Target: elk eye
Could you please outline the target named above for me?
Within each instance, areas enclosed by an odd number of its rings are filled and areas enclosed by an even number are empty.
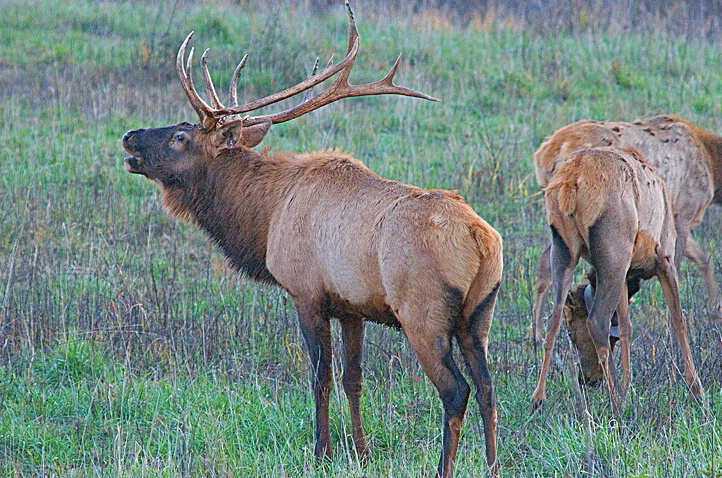
[[[184,142],[185,138],[185,136],[181,133],[179,133],[175,135],[175,140],[180,143]]]

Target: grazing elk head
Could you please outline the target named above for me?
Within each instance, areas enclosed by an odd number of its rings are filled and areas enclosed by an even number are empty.
[[[592,267],[586,276],[588,280],[583,282],[574,290],[570,291],[566,299],[565,308],[568,331],[571,339],[579,354],[581,371],[580,376],[580,382],[592,386],[598,385],[604,377],[603,371],[598,359],[592,338],[587,327],[587,321],[594,302],[596,283],[596,272]],[[640,273],[640,271],[632,271],[627,274],[626,282],[628,299],[631,306],[633,296],[641,289],[641,281],[651,279],[653,275]],[[616,345],[620,338],[619,331],[619,318],[616,309],[611,318],[611,322],[609,339],[610,345],[610,355],[614,350]]]
[[[604,377],[604,373],[598,359],[596,350],[587,326],[587,321],[593,301],[592,285],[588,283],[582,283],[574,290],[569,292],[565,305],[568,333],[579,354],[579,359],[581,370],[579,378],[581,383],[591,386],[597,386]],[[617,316],[616,311],[611,321],[610,336],[610,354],[613,350],[619,338]]]

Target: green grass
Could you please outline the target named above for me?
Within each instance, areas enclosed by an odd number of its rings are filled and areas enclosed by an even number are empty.
[[[140,2],[10,2],[0,4],[0,9],[0,166],[0,476],[419,476],[433,473],[441,446],[441,410],[437,394],[419,367],[401,333],[370,325],[365,351],[363,410],[374,456],[369,464],[358,464],[351,445],[348,407],[339,386],[333,393],[332,423],[336,458],[320,466],[313,459],[313,408],[307,360],[291,300],[280,290],[256,285],[229,270],[220,254],[197,229],[170,220],[162,210],[157,185],[125,172],[120,138],[126,130],[196,120],[177,79],[173,62],[182,38],[193,29],[197,49],[211,48],[210,69],[222,91],[242,54],[250,53],[240,86],[241,100],[252,100],[304,79],[316,56],[343,55],[347,33],[342,9],[312,19],[303,8],[257,9],[247,2],[152,4]],[[536,261],[547,242],[547,227],[531,164],[532,151],[554,130],[580,118],[633,119],[671,111],[715,132],[722,132],[722,44],[672,36],[661,26],[623,34],[594,30],[594,23],[574,34],[533,34],[510,22],[472,23],[466,28],[454,27],[437,15],[407,16],[395,21],[355,5],[362,44],[351,82],[381,79],[400,51],[405,55],[396,82],[441,98],[442,103],[383,97],[343,101],[289,123],[275,126],[263,143],[274,151],[337,147],[355,155],[383,176],[427,187],[455,189],[505,238],[505,273],[491,334],[490,357],[499,405],[499,456],[504,476],[720,476],[722,397],[721,332],[706,321],[707,307],[702,278],[686,263],[682,269],[682,302],[688,316],[694,357],[710,402],[711,420],[686,396],[676,348],[668,335],[662,293],[654,282],[646,285],[634,304],[633,385],[621,422],[614,422],[602,389],[587,391],[588,422],[576,405],[571,380],[556,366],[550,376],[548,405],[542,417],[527,415],[542,352],[525,341],[533,299]],[[458,476],[483,476],[484,462],[480,418],[472,398],[459,455]],[[711,208],[695,236],[710,251],[720,277],[719,208]],[[559,355],[569,358],[569,346],[561,333]],[[340,347],[338,327],[334,326],[334,347]]]

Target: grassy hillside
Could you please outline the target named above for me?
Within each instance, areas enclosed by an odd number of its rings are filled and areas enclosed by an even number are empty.
[[[424,376],[402,334],[372,324],[366,340],[364,414],[374,456],[369,464],[357,463],[350,438],[350,420],[343,391],[334,391],[332,420],[336,459],[320,466],[313,461],[313,407],[306,354],[289,297],[278,289],[258,286],[230,271],[221,255],[198,230],[169,219],[162,210],[157,185],[125,171],[120,140],[126,130],[196,120],[175,75],[175,55],[185,35],[194,29],[197,50],[210,49],[210,69],[223,91],[244,52],[250,56],[240,84],[241,101],[250,101],[303,80],[317,56],[344,55],[347,31],[342,8],[316,17],[301,7],[259,8],[251,2],[62,2],[9,0],[0,3],[0,222],[0,476],[430,476],[441,448],[441,408],[436,391]],[[578,119],[634,119],[671,111],[717,133],[722,132],[722,43],[677,37],[651,25],[635,34],[580,27],[573,33],[531,33],[511,22],[475,20],[463,29],[432,12],[390,18],[355,3],[362,43],[352,82],[381,79],[400,51],[405,55],[396,82],[441,98],[441,104],[400,97],[348,99],[271,130],[263,145],[274,151],[339,148],[355,155],[382,176],[430,188],[456,189],[505,238],[505,276],[492,328],[490,358],[499,403],[499,457],[504,476],[722,476],[722,332],[707,321],[707,298],[701,276],[686,263],[682,269],[682,301],[688,317],[694,357],[710,402],[711,420],[687,397],[675,343],[669,336],[663,297],[657,282],[646,284],[631,309],[635,335],[632,347],[633,385],[622,420],[616,421],[607,406],[604,389],[591,389],[577,403],[571,365],[553,369],[545,414],[530,418],[528,410],[542,351],[525,341],[534,293],[534,270],[548,233],[530,158],[545,136]],[[484,460],[480,418],[472,397],[457,464],[458,476],[483,476]],[[710,251],[720,277],[720,208],[711,208],[695,236]],[[559,364],[573,362],[563,331],[558,344]]]

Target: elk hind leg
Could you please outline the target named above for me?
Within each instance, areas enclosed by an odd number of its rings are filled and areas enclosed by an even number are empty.
[[[466,412],[470,388],[454,360],[452,353],[451,330],[454,322],[461,314],[461,298],[459,297],[455,313],[446,312],[441,318],[436,311],[446,309],[448,305],[431,300],[422,305],[416,299],[414,304],[408,303],[401,306],[396,312],[412,348],[425,373],[437,389],[444,409],[442,451],[437,472],[439,477],[445,478],[452,476],[458,449],[461,429]],[[425,324],[418,324],[421,319]]]
[[[668,256],[656,250],[656,271],[670,312],[672,327],[683,357],[685,378],[690,392],[692,396],[705,402],[704,392],[694,364],[688,339],[686,320],[683,314],[681,306],[678,281],[676,268]]]
[[[546,379],[551,361],[555,342],[560,327],[566,296],[572,285],[573,274],[578,258],[573,257],[569,249],[557,231],[552,227],[551,265],[552,279],[552,288],[554,303],[553,310],[547,325],[542,366],[540,370],[538,384],[532,396],[531,414],[542,408],[546,398]]]
[[[362,376],[361,363],[365,326],[363,319],[354,317],[349,317],[341,321],[341,326],[344,351],[344,366],[342,383],[350,406],[352,425],[352,435],[355,448],[359,458],[363,460],[371,456],[362,419],[360,402],[362,390]]]
[[[616,310],[618,319],[619,339],[621,351],[622,375],[623,379],[622,383],[622,387],[620,391],[621,402],[623,403],[631,382],[631,347],[632,327],[629,312],[629,305],[627,285],[625,280],[622,293]],[[610,357],[613,350],[610,341]]]
[[[625,230],[612,218],[607,222],[608,216],[603,216],[589,229],[590,261],[596,272],[596,284],[594,301],[587,320],[587,327],[597,352],[597,356],[607,381],[613,408],[618,411],[622,394],[618,382],[615,365],[611,355],[610,328],[613,313],[621,307],[618,315],[620,334],[620,344],[623,356],[623,366],[626,360],[628,365],[631,330],[628,314],[628,300],[626,276],[630,266],[634,245],[634,235],[633,228],[628,228],[628,237],[624,237]],[[615,230],[615,240],[609,240],[608,233]]]
[[[685,256],[692,260],[703,275],[705,279],[705,284],[709,294],[711,306],[710,315],[711,320],[718,322],[722,321],[722,294],[720,294],[719,285],[715,277],[714,268],[711,263],[709,256],[695,240],[691,235],[687,239],[685,252]]]
[[[487,463],[494,477],[498,474],[496,435],[497,431],[497,411],[491,375],[488,366],[488,335],[492,319],[499,283],[490,294],[478,304],[470,316],[457,331],[457,338],[470,375],[476,388],[476,398],[483,421]]]

